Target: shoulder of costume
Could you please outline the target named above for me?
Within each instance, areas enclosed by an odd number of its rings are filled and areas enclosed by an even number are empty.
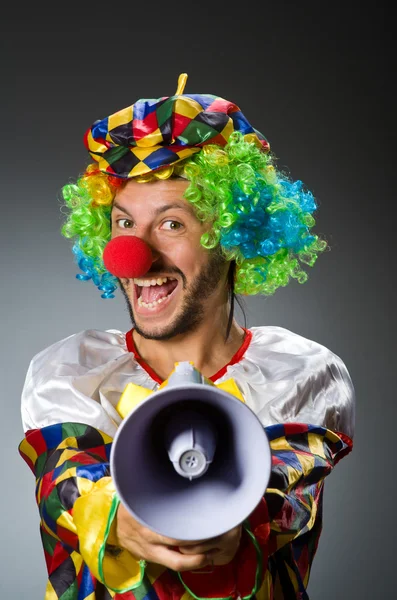
[[[107,361],[120,355],[124,355],[127,351],[125,337],[125,333],[114,329],[105,330],[87,329],[70,335],[46,347],[33,356],[30,364],[38,367],[42,364],[51,361],[58,362],[64,358],[66,358],[68,362],[82,364],[90,368],[94,368]]]
[[[279,420],[287,418],[289,412],[284,410],[284,400],[293,399],[299,388],[299,412],[294,408],[294,421],[302,417],[303,422],[310,422],[310,412],[314,411],[312,417],[317,417],[324,412],[323,423],[332,429],[331,424],[338,425],[337,430],[345,432],[348,436],[353,437],[355,417],[355,389],[348,369],[340,356],[322,344],[282,327],[272,326],[252,327],[252,341],[244,357],[247,362],[240,371],[236,369],[233,375],[238,379],[241,371],[252,376],[249,365],[255,365],[255,381],[266,387],[269,394],[269,386],[275,384],[275,394],[278,395],[280,382],[284,384],[291,383],[290,396],[285,389],[282,397],[271,398],[273,418],[277,413]],[[263,374],[262,379],[257,376],[258,370]],[[264,408],[260,402],[258,410]]]
[[[331,363],[335,362],[340,365],[344,365],[343,360],[334,352],[329,348],[319,342],[280,326],[272,325],[252,327],[248,330],[252,333],[252,340],[250,346],[253,349],[258,349],[262,346],[264,349],[270,347],[276,352],[279,348],[283,354],[295,356],[302,356],[302,354],[310,354],[323,355],[325,361]]]
[[[299,344],[301,349],[301,344],[308,347],[315,346],[323,348],[323,350],[329,352],[331,351],[325,346],[314,340],[279,325],[266,325],[262,326],[256,326],[249,329],[253,335],[253,341],[259,341],[266,340],[266,336],[270,336],[274,339],[281,342],[289,342],[291,351],[292,353],[295,349],[294,344]]]

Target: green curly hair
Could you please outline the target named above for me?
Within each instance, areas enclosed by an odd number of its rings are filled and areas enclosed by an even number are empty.
[[[201,236],[201,245],[208,250],[219,248],[226,259],[234,262],[234,290],[237,294],[248,295],[260,294],[271,295],[280,287],[286,286],[292,277],[303,284],[309,277],[300,264],[314,266],[319,254],[327,248],[327,242],[309,231],[316,224],[312,213],[318,208],[313,196],[300,180],[295,181],[274,167],[275,159],[271,153],[264,153],[254,142],[246,140],[240,132],[233,132],[224,148],[210,143],[192,156],[177,163],[146,175],[135,177],[136,181],[143,183],[171,177],[184,177],[190,182],[183,196],[193,205],[197,218],[202,222],[212,222],[211,230]],[[84,280],[92,279],[104,298],[114,297],[114,292],[118,284],[117,279],[106,270],[102,259],[103,251],[111,236],[110,217],[113,200],[118,191],[127,181],[99,171],[97,164],[90,164],[75,184],[65,185],[61,191],[69,214],[61,232],[67,238],[74,238],[73,252],[81,273],[75,277]]]

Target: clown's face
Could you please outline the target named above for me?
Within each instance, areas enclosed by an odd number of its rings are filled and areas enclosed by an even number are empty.
[[[197,219],[191,205],[182,197],[189,183],[181,179],[169,179],[146,183],[138,183],[131,179],[117,195],[112,208],[112,238],[123,235],[137,236],[144,240],[152,250],[153,264],[146,274],[136,279],[124,279],[120,281],[136,331],[146,339],[169,339],[177,335],[195,330],[204,320],[211,319],[220,307],[227,302],[227,278],[228,264],[218,252],[205,250],[200,243],[201,236],[209,228]]]

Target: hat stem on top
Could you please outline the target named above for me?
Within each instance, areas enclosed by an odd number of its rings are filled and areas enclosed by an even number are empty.
[[[175,93],[175,95],[179,95],[183,94],[184,90],[188,77],[189,76],[185,73],[183,73],[179,75],[178,80],[178,84],[177,89]]]

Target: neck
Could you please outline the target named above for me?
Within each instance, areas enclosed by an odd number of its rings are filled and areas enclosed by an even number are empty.
[[[228,319],[228,313],[225,309],[219,311],[217,315],[203,321],[195,330],[164,341],[158,340],[145,339],[134,330],[133,335],[135,346],[139,355],[157,374],[161,379],[166,379],[174,367],[175,362],[192,361],[195,367],[205,376],[209,378],[227,364],[238,350],[244,340],[244,331],[234,319],[227,340],[226,335]]]

